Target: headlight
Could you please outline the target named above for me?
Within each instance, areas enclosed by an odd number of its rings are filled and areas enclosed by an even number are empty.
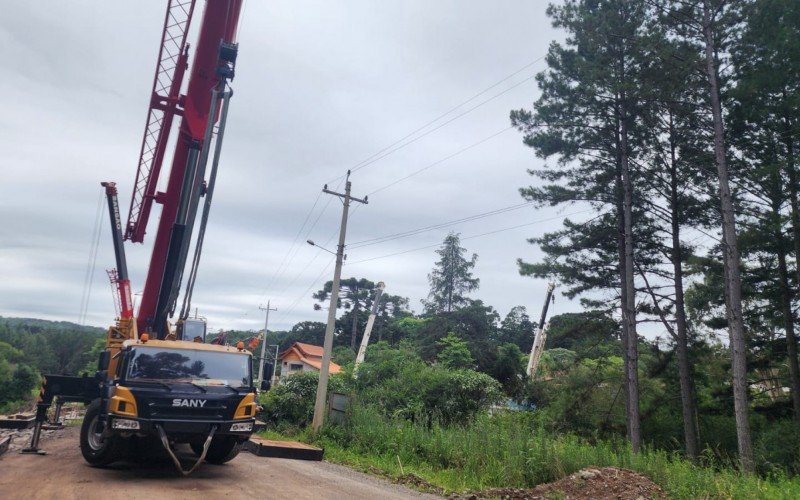
[[[140,429],[140,424],[137,420],[123,419],[113,419],[112,424],[112,428],[117,429],[132,430],[136,430]]]
[[[253,428],[253,422],[247,422],[245,423],[235,423],[231,425],[230,432],[251,432]]]

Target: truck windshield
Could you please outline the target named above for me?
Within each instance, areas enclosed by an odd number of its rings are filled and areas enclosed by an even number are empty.
[[[126,380],[134,381],[175,382],[186,382],[206,386],[227,386],[233,388],[247,387],[251,386],[250,357],[244,354],[186,349],[139,347],[134,349]]]

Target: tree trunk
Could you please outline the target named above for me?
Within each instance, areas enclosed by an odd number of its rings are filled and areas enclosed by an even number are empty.
[[[698,447],[697,428],[695,424],[695,405],[692,381],[691,366],[689,357],[687,325],[683,284],[682,261],[682,252],[680,238],[680,220],[676,148],[672,114],[669,117],[670,137],[670,187],[671,233],[672,239],[671,258],[673,267],[675,295],[676,346],[680,385],[685,448],[686,455],[694,461],[698,456]]]
[[[623,321],[627,326],[626,364],[625,373],[627,384],[628,413],[627,418],[629,436],[633,452],[638,454],[641,444],[641,436],[639,406],[638,373],[638,337],[636,329],[636,305],[634,279],[634,252],[632,228],[632,216],[633,190],[628,153],[628,138],[626,105],[623,100],[620,128],[621,138],[621,160],[623,187],[624,243],[625,260],[623,280],[625,284],[625,298],[623,310]]]
[[[788,279],[788,269],[786,259],[786,250],[783,245],[784,240],[779,228],[775,235],[777,247],[781,300],[782,312],[787,345],[787,353],[791,384],[791,389],[793,408],[793,415],[796,423],[800,423],[800,366],[798,365],[797,348],[797,341],[794,329],[794,320],[792,308],[792,295]]]
[[[788,179],[789,191],[789,198],[791,210],[792,231],[795,256],[796,261],[800,263],[800,202],[798,198],[798,182],[794,155],[793,132],[793,125],[788,117],[784,117],[784,132],[783,137],[786,148],[786,170]],[[800,265],[796,265],[797,283],[800,287]],[[786,98],[785,92],[783,97]]]
[[[778,273],[780,300],[787,346],[787,360],[789,368],[791,393],[793,406],[793,416],[796,423],[800,423],[800,368],[797,355],[797,340],[795,334],[795,322],[792,308],[793,292],[789,283],[789,274],[787,262],[787,242],[784,237],[781,221],[782,217],[781,210],[784,201],[783,190],[781,183],[782,179],[778,170],[774,170],[770,177],[770,199],[772,207],[772,226],[774,230],[773,238],[775,245],[775,253],[778,259]]]
[[[621,333],[622,355],[624,363],[623,386],[625,392],[626,414],[626,425],[627,439],[632,443],[632,437],[629,417],[631,413],[631,400],[629,396],[630,391],[629,387],[630,381],[627,375],[630,360],[628,356],[629,332],[629,323],[625,321],[626,315],[628,295],[627,291],[626,268],[625,222],[624,197],[624,186],[622,174],[621,142],[619,113],[615,109],[616,119],[616,147],[617,151],[615,183],[615,198],[617,217],[617,247],[619,263],[618,267],[620,279],[620,310],[622,319],[621,324],[622,331]]]
[[[798,201],[798,182],[794,155],[793,126],[788,116],[784,120],[785,129],[784,138],[786,149],[786,169],[789,187],[789,195],[793,242],[796,262],[800,263],[800,201]],[[794,421],[800,424],[800,378],[797,354],[797,341],[794,331],[794,318],[792,308],[792,301],[796,294],[796,290],[792,290],[789,284],[787,268],[785,278],[781,278],[788,292],[784,294],[788,301],[788,309],[786,304],[783,305],[784,311],[792,325],[791,337],[787,326],[787,351],[792,379]],[[796,268],[798,286],[800,284],[800,264],[797,263]],[[784,265],[785,266],[785,255],[783,255]]]
[[[702,24],[705,43],[706,70],[709,83],[714,127],[714,150],[719,182],[719,192],[722,220],[723,250],[724,260],[727,267],[726,280],[726,288],[728,292],[728,309],[730,344],[732,355],[732,379],[739,457],[742,469],[748,472],[753,472],[755,468],[749,420],[746,348],[742,309],[741,280],[735,218],[730,188],[724,139],[724,129],[717,72],[716,50],[712,27],[712,6],[710,0],[703,0],[703,20]]]

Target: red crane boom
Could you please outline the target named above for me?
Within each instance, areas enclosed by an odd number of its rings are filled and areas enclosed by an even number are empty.
[[[218,101],[228,78],[232,78],[236,54],[235,37],[242,0],[207,0],[199,31],[194,57],[189,68],[189,82],[185,95],[178,95],[187,61],[186,37],[194,7],[194,0],[171,0],[167,8],[161,47],[131,206],[125,238],[142,243],[153,200],[161,204],[162,208],[150,263],[137,317],[139,332],[155,331],[161,339],[165,336],[167,317],[173,310],[185,263],[192,226],[203,181],[204,165],[199,165],[211,146],[207,129],[216,123],[219,113]],[[182,116],[166,190],[162,192],[155,191],[174,115]]]
[[[138,167],[125,232],[125,239],[139,243],[143,241],[167,144],[171,130],[174,116],[181,113],[179,106],[179,95],[188,59],[188,47],[186,39],[194,10],[195,0],[170,0],[167,6],[157,65],[152,88],[149,109],[139,157]]]

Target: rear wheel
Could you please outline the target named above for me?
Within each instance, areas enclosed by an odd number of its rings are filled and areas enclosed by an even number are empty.
[[[238,443],[236,439],[231,437],[215,436],[212,440],[205,459],[208,463],[215,464],[222,464],[231,460],[237,456],[241,450],[242,445]],[[202,455],[204,441],[194,441],[189,444],[195,454],[198,456]]]
[[[87,408],[81,428],[80,437],[80,446],[83,457],[90,465],[98,467],[107,465],[119,459],[121,454],[121,443],[119,437],[113,436],[104,439],[99,429],[100,417],[100,400],[96,399]]]

